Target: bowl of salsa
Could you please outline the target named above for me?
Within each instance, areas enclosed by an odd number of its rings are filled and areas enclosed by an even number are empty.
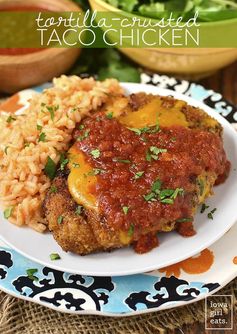
[[[66,72],[71,67],[78,57],[80,53],[80,48],[50,48],[24,47],[6,48],[0,47],[0,91],[6,93],[13,93],[25,88],[34,86],[50,80],[54,77]],[[0,0],[0,12],[46,12],[50,11],[54,12],[73,11],[80,11],[81,9],[74,3],[68,0],[41,0],[40,2],[36,0],[27,0],[27,2],[23,0]],[[12,38],[17,38],[19,45],[20,39],[24,40],[25,36],[18,34]]]

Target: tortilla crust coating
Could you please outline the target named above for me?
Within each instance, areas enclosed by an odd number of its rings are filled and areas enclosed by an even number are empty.
[[[151,227],[143,230],[139,236],[135,238],[132,236],[125,242],[121,241],[121,236],[118,231],[108,226],[103,216],[93,210],[83,208],[80,214],[76,213],[78,205],[74,200],[71,195],[68,188],[67,179],[69,171],[59,171],[56,176],[52,184],[57,190],[55,193],[49,190],[43,204],[43,209],[49,229],[52,232],[55,239],[64,251],[68,251],[82,255],[102,251],[109,251],[113,249],[120,248],[132,244],[138,249],[140,244],[144,243],[148,244],[148,251],[150,242],[150,250],[159,244],[156,237],[158,231],[169,232],[176,229],[182,234],[182,227],[180,223],[168,221],[163,219],[158,222]],[[179,108],[184,115],[190,129],[198,129],[214,133],[221,137],[222,133],[222,126],[200,109],[189,106],[185,102],[176,100],[171,97],[160,97],[162,107],[169,109],[173,108],[178,102],[182,102]],[[111,97],[108,101],[102,108],[105,113],[112,110],[116,113],[120,115],[127,111],[128,107],[131,111],[136,111],[153,100],[155,96],[142,93],[133,94],[128,97],[121,96]],[[218,176],[213,173],[204,171],[200,178],[204,179],[204,191],[205,195],[203,196],[197,182],[194,182],[193,189],[193,213],[197,210],[198,205],[204,201],[211,193]],[[186,223],[189,235],[193,235],[194,233],[191,223]],[[59,221],[60,216],[64,218]]]

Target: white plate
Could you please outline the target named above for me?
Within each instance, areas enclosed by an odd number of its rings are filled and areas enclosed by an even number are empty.
[[[215,188],[215,195],[206,202],[212,208],[217,208],[213,220],[208,219],[206,215],[198,213],[195,217],[195,227],[197,234],[190,238],[184,238],[174,232],[166,234],[159,234],[160,246],[147,254],[139,255],[134,252],[132,248],[127,248],[114,251],[110,253],[101,253],[84,256],[80,256],[62,251],[59,245],[54,240],[51,234],[40,234],[28,228],[18,228],[5,220],[1,211],[0,215],[1,229],[0,234],[1,238],[13,248],[25,256],[37,262],[55,269],[68,272],[88,275],[101,276],[112,276],[127,275],[144,272],[164,267],[173,264],[196,254],[216,241],[234,224],[237,219],[237,212],[236,208],[237,198],[237,137],[235,132],[229,123],[212,109],[202,103],[182,94],[169,90],[162,89],[151,85],[124,83],[123,86],[128,93],[144,92],[166,96],[171,95],[178,99],[187,101],[190,105],[200,107],[221,123],[224,129],[224,144],[227,155],[232,164],[231,172],[229,177],[225,183]],[[49,254],[58,252],[61,257],[60,261],[50,261]]]

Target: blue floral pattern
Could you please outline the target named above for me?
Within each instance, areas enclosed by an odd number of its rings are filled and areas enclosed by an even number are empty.
[[[13,250],[5,249],[2,248],[0,252],[0,264],[7,269],[0,278],[0,285],[3,289],[8,291],[19,297],[28,297],[47,306],[65,311],[78,312],[82,311],[97,312],[104,312],[110,314],[122,314],[149,309],[158,308],[163,304],[171,305],[178,302],[190,301],[202,295],[204,296],[219,287],[218,283],[189,282],[172,276],[169,278],[142,274],[119,277],[96,277],[65,273],[41,265],[27,259]],[[34,280],[26,274],[28,269],[35,269]]]
[[[218,279],[214,282],[190,281],[172,276],[168,278],[161,275],[143,274],[119,277],[97,277],[77,275],[58,271],[41,265],[28,259],[11,249],[0,247],[0,288],[9,293],[19,297],[24,297],[52,308],[67,312],[82,312],[112,315],[121,315],[144,311],[177,306],[198,299],[203,298],[208,294],[217,290],[220,286]],[[192,97],[197,100],[201,101],[213,108],[230,122],[237,122],[237,109],[232,105],[223,99],[222,95],[211,90],[207,90],[199,84],[191,83],[187,81],[156,74],[150,75],[143,73],[141,75],[141,82],[155,85],[159,87],[173,90]],[[34,280],[27,275],[27,269],[37,269]],[[49,83],[39,87],[35,87],[34,90],[39,92],[48,87]]]

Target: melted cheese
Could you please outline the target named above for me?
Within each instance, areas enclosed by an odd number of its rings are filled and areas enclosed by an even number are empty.
[[[140,128],[147,126],[155,126],[158,120],[159,125],[164,126],[180,125],[187,127],[188,125],[185,116],[180,110],[185,103],[181,101],[177,101],[175,105],[172,109],[167,109],[161,106],[161,99],[156,97],[150,102],[136,111],[127,110],[127,112],[121,116],[118,112],[112,116],[118,118],[119,122],[127,127]],[[73,146],[69,151],[69,165],[70,173],[68,177],[68,185],[70,193],[76,202],[88,209],[98,210],[98,204],[95,196],[92,191],[96,187],[97,177],[92,175],[87,175],[94,170],[85,159],[84,154]],[[124,244],[130,243],[127,235],[121,235],[121,239]],[[76,164],[81,165],[78,168]]]
[[[68,177],[68,184],[69,190],[72,196],[77,203],[84,206],[85,208],[90,209],[97,210],[98,206],[96,198],[93,193],[96,183],[96,176],[88,175],[88,173],[92,172],[93,168],[86,162],[84,154],[78,150],[74,147],[73,145],[69,151],[69,165],[70,173]]]
[[[121,230],[119,233],[119,237],[120,241],[123,245],[129,245],[132,239],[132,237],[128,235],[128,233],[124,231]]]
[[[174,107],[170,109],[165,108],[161,106],[161,101],[159,97],[156,97],[149,102],[149,103],[138,109],[139,110],[134,112],[130,112],[117,118],[124,125],[128,127],[138,128],[142,128],[146,126],[155,126],[158,120],[159,126],[168,127],[174,125],[178,125],[188,127],[188,123],[186,119],[184,114],[179,110],[186,104],[182,101],[177,101]]]
[[[212,173],[208,172],[210,173],[203,172],[198,178],[197,185],[198,183],[198,189],[197,194],[198,192],[198,197],[199,203],[203,203],[207,197],[209,197],[212,193],[212,186],[214,183],[216,179],[216,175]]]

